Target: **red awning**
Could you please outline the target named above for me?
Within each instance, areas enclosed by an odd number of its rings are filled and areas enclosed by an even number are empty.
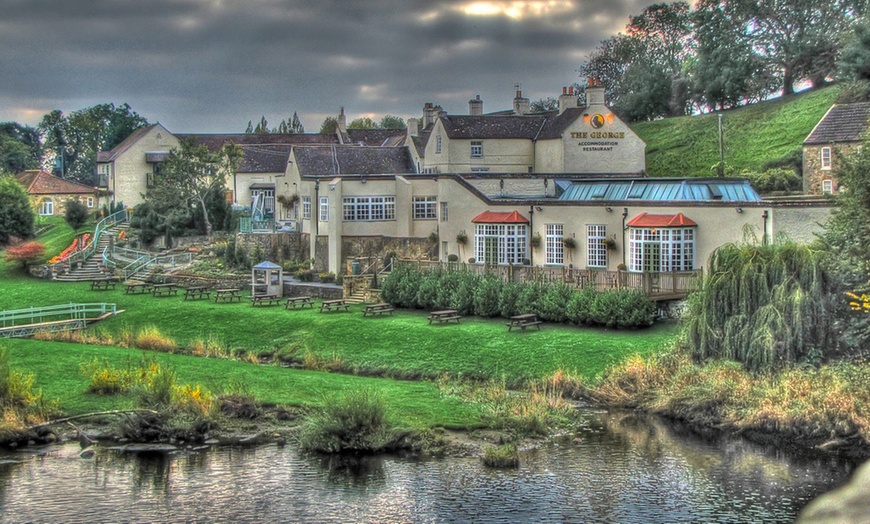
[[[681,213],[674,215],[653,215],[645,213],[641,213],[626,224],[630,227],[672,227],[697,226],[697,223],[688,218]]]
[[[524,217],[516,211],[510,212],[497,212],[485,211],[472,219],[472,223],[494,223],[517,224],[528,224],[529,220]]]

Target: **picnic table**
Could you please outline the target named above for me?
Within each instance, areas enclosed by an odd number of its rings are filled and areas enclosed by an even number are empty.
[[[92,280],[91,285],[91,290],[100,290],[115,289],[116,283],[115,279],[107,278],[101,278]]]
[[[203,299],[201,298],[209,299],[211,291],[205,286],[193,286],[185,288],[185,293],[184,300],[191,299]]]
[[[179,289],[177,284],[173,283],[166,283],[162,284],[154,284],[151,289],[151,292],[154,297],[162,296],[177,295]]]
[[[391,304],[387,303],[381,303],[375,304],[366,305],[364,311],[364,316],[373,315],[381,315],[387,313],[391,315],[394,310]]]
[[[124,284],[125,288],[125,294],[142,294],[146,293],[151,292],[151,288],[152,284],[145,282],[130,282]]]
[[[215,290],[215,301],[216,303],[220,301],[229,302],[235,300],[240,302],[241,298],[240,289],[236,288],[228,288],[224,289],[219,289]]]
[[[539,331],[541,322],[539,321],[537,315],[532,313],[533,314],[523,314],[511,317],[510,318],[510,322],[507,323],[508,330],[511,331],[513,327],[517,327],[524,331],[525,331],[527,327],[536,326]]]
[[[434,320],[440,323],[447,323],[451,321],[456,321],[457,324],[460,323],[461,315],[459,315],[457,310],[444,310],[438,311],[431,312],[428,318],[430,326]]]
[[[310,296],[299,296],[297,297],[287,297],[285,304],[285,309],[295,309],[297,305],[304,309],[306,305],[313,309],[314,305]]]
[[[275,305],[280,304],[282,298],[274,294],[260,294],[258,295],[254,295],[251,297],[252,305],[255,306],[259,304]]]
[[[331,300],[323,301],[320,306],[320,312],[329,311],[339,310],[343,307],[347,311],[349,311],[349,304],[346,300],[342,299],[337,299],[335,300]]]

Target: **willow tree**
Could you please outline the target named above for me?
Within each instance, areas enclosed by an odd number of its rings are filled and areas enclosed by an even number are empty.
[[[833,315],[833,284],[824,267],[822,252],[786,240],[767,245],[749,243],[725,245],[717,250],[712,257],[711,270],[701,290],[690,299],[686,320],[686,340],[690,353],[698,360],[717,358],[739,361],[750,370],[770,370],[801,362],[819,360],[830,355],[837,345]]]

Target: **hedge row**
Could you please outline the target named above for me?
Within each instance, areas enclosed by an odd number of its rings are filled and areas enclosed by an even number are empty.
[[[543,320],[553,322],[571,322],[582,325],[593,325],[617,328],[632,328],[647,327],[653,324],[656,312],[655,305],[641,291],[625,290],[611,290],[600,292],[590,287],[578,291],[562,283],[505,283],[494,274],[478,275],[471,272],[439,269],[421,270],[408,265],[393,270],[381,285],[381,299],[398,307],[429,310],[454,309],[465,315],[508,318],[520,314],[535,313]]]

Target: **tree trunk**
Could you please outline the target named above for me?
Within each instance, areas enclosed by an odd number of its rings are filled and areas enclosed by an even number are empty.
[[[203,217],[205,224],[206,231],[205,232],[207,236],[211,236],[213,228],[211,223],[209,219],[207,207],[204,197],[199,197],[200,204],[203,212]]]
[[[794,94],[794,87],[793,85],[795,81],[793,70],[791,66],[785,65],[783,72],[783,84],[782,95],[785,96],[789,95]]]

